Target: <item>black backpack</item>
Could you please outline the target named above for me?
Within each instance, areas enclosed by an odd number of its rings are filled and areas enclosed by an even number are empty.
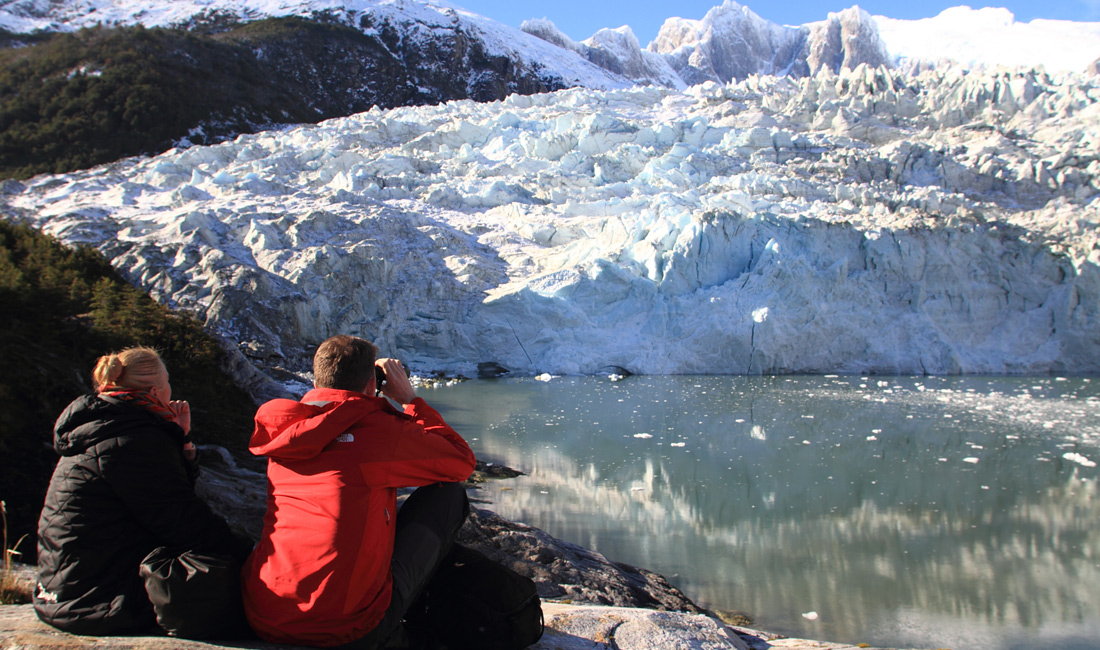
[[[157,623],[169,636],[191,639],[236,639],[254,637],[245,618],[240,588],[239,565],[231,556],[190,552],[177,553],[165,547],[158,547],[144,558],[139,569],[155,611]]]
[[[543,634],[543,618],[540,600],[534,582],[512,570],[493,561],[477,550],[454,544],[421,596],[406,615],[406,628],[421,635],[428,634],[432,640],[431,646],[451,650],[520,650],[537,642]]]

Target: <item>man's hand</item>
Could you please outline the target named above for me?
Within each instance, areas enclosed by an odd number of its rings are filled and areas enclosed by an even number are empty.
[[[399,360],[391,358],[383,358],[376,361],[376,365],[382,368],[385,374],[386,380],[382,388],[382,394],[390,399],[403,405],[412,402],[416,397],[416,393],[403,366]]]

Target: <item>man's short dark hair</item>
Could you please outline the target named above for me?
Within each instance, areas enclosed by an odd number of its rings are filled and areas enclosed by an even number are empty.
[[[373,343],[361,338],[345,335],[337,335],[325,340],[318,348],[313,359],[314,385],[319,388],[331,388],[352,391],[363,391],[367,386],[369,380],[373,375],[378,349]]]

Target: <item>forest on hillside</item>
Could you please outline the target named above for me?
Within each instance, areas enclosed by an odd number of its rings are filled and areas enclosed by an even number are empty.
[[[174,394],[191,403],[196,442],[218,444],[237,451],[245,450],[256,406],[251,397],[221,370],[224,352],[217,341],[203,331],[201,323],[188,315],[173,312],[125,282],[98,251],[86,247],[68,248],[32,228],[0,219],[0,328],[0,454],[0,497],[6,504],[10,541],[29,534],[19,549],[33,554],[36,522],[56,456],[52,449],[52,422],[71,400],[92,390],[90,375],[95,361],[101,354],[135,345],[151,346],[161,353],[170,372]]]

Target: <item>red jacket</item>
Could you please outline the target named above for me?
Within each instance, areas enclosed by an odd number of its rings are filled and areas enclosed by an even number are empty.
[[[422,398],[416,398],[401,414],[387,400],[335,389],[313,389],[299,402],[281,398],[262,405],[257,413],[249,450],[268,457],[268,501],[262,537],[243,569],[244,604],[250,623],[261,637],[273,642],[332,647],[361,638],[378,624],[390,602],[392,579],[390,568],[394,538],[396,488],[466,480],[472,472],[476,461],[468,445]]]

